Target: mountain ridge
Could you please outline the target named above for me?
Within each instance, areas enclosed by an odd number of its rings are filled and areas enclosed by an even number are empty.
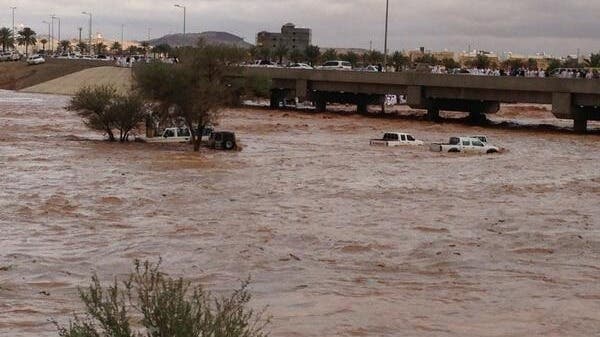
[[[249,48],[253,46],[252,44],[245,41],[240,37],[227,32],[211,31],[199,33],[185,33],[185,38],[183,33],[174,34],[170,34],[154,39],[148,41],[151,46],[155,46],[163,44],[167,44],[172,47],[191,46],[196,46],[198,42],[201,38],[207,43],[212,45],[217,44],[221,44],[245,48]]]

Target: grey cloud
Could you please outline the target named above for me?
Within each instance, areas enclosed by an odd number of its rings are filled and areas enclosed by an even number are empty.
[[[312,28],[314,43],[323,46],[350,47],[368,47],[371,40],[375,48],[382,49],[384,28],[385,0],[356,0],[352,1],[334,0],[185,0],[105,0],[101,1],[83,0],[57,0],[53,1],[29,0],[1,0],[5,10],[0,9],[0,25],[10,25],[9,5],[17,5],[17,21],[45,33],[48,27],[41,23],[54,13],[62,18],[63,36],[75,36],[79,26],[86,27],[86,17],[80,14],[84,9],[94,12],[94,31],[103,32],[108,38],[120,36],[121,23],[126,23],[126,37],[134,39],[146,39],[148,26],[153,36],[181,31],[181,11],[173,7],[173,3],[180,2],[188,7],[188,31],[222,30],[238,34],[253,43],[256,32],[263,30],[278,30],[283,23],[291,22]],[[548,0],[482,0],[478,1],[458,0],[417,1],[413,0],[390,0],[390,50],[407,49],[423,46],[432,49],[464,50],[468,45],[498,51],[534,52],[542,51],[560,54],[574,53],[578,47],[587,52],[600,49],[600,23],[596,17],[600,10],[600,2],[581,0],[568,1]]]

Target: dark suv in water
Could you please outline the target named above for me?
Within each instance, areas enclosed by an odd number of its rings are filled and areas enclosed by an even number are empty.
[[[237,144],[235,135],[233,132],[221,131],[219,132],[213,132],[210,137],[208,141],[208,147],[216,149],[232,150],[237,148]]]

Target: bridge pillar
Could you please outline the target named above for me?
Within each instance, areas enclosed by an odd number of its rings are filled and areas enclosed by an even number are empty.
[[[307,96],[308,81],[306,80],[296,80],[296,90],[295,88],[296,95],[300,100],[304,100]]]
[[[588,121],[586,117],[581,113],[579,113],[575,116],[574,121],[574,129],[576,133],[586,133],[587,131],[587,127]]]
[[[270,108],[272,109],[276,109],[280,108],[280,103],[285,100],[286,94],[284,90],[278,89],[273,89],[271,90],[270,101]]]
[[[439,108],[438,108],[434,106],[431,106],[427,108],[427,120],[430,121],[435,122],[439,121],[440,117],[439,112],[440,112]]]
[[[439,111],[440,113],[440,108],[438,102],[434,99],[430,98],[425,100],[426,101],[425,108],[427,109],[427,113],[426,118],[428,121],[437,122],[440,120]]]
[[[326,112],[327,101],[326,96],[324,93],[315,93],[314,96],[314,102],[316,110],[316,112]]]
[[[356,96],[357,113],[361,114],[365,114],[368,113],[368,107],[369,99],[366,95],[358,94]]]
[[[368,111],[368,106],[366,102],[361,100],[358,102],[357,103],[357,112],[360,114],[366,114]]]

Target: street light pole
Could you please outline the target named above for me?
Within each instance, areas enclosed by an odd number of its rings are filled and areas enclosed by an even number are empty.
[[[388,27],[389,7],[389,0],[386,0],[386,9],[385,28],[384,47],[384,59],[383,70],[385,71],[387,67],[388,45],[387,47],[388,41]]]
[[[92,13],[86,12],[82,12],[82,14],[87,15],[89,15],[89,53],[91,56],[92,48]]]
[[[182,8],[184,13],[183,20],[183,36],[185,40],[186,30],[186,7],[178,4],[176,4],[173,6],[180,8]]]
[[[12,11],[12,33],[13,45],[15,42],[15,9],[18,7],[10,7],[10,8]]]
[[[50,41],[49,42],[51,41],[50,35],[51,23],[47,21],[43,20],[45,21],[42,22],[48,25],[48,37]]]
[[[123,51],[124,47],[124,26],[126,25],[122,24],[121,25],[121,48]]]
[[[61,32],[60,34],[61,28],[60,18],[54,14],[51,17],[53,23],[55,21],[53,20],[58,20],[58,34],[57,47],[60,46],[61,36]],[[54,33],[53,29],[52,30]]]
[[[54,15],[52,15],[50,16],[51,20],[51,53],[54,54]]]

